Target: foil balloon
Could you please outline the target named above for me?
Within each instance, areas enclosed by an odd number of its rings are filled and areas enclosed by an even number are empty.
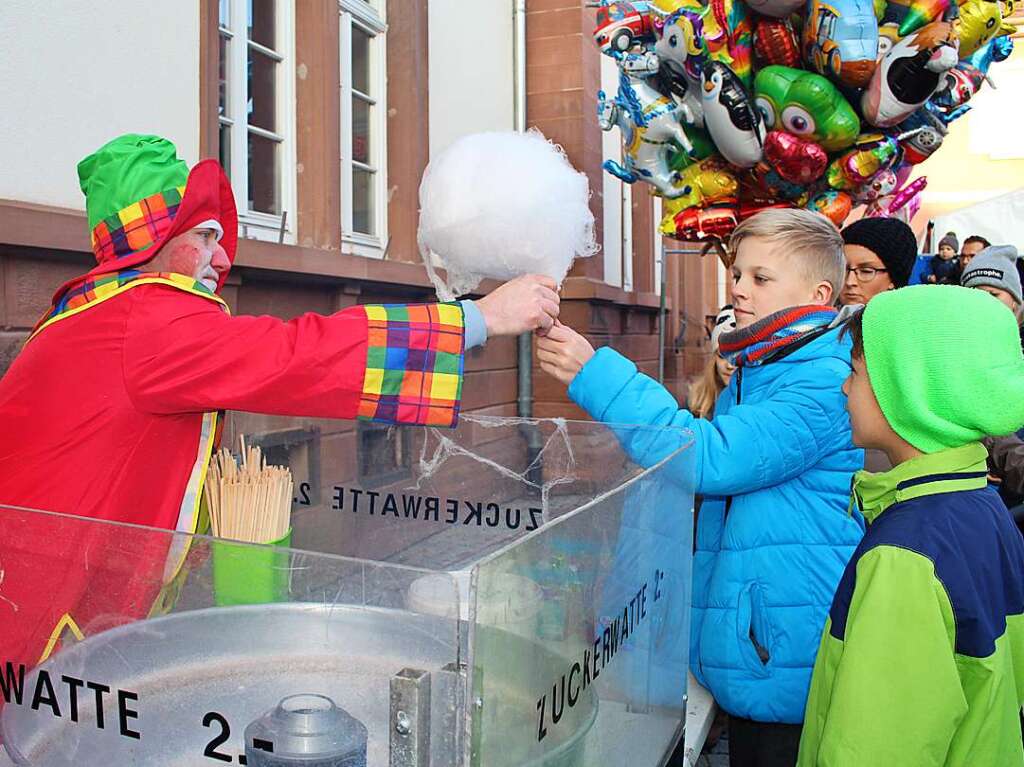
[[[897,138],[903,151],[903,161],[910,165],[920,164],[934,154],[942,144],[948,132],[945,121],[937,114],[926,106],[916,111],[905,121],[899,125],[900,134]]]
[[[753,33],[753,45],[755,58],[761,66],[772,65],[781,65],[789,67],[800,67],[800,50],[795,33],[790,22],[786,20],[763,17],[755,21]]]
[[[659,71],[661,90],[673,96],[689,109],[697,125],[703,125],[703,111],[699,93],[701,73],[707,58],[703,45],[703,7],[694,0],[694,7],[684,7],[667,16],[659,27],[658,39],[653,48],[660,62]]]
[[[711,203],[736,197],[738,189],[737,178],[725,161],[717,157],[711,157],[694,164],[680,173],[675,185],[679,193],[673,198],[664,200],[663,210],[666,216],[674,216],[687,207],[704,207]]]
[[[931,103],[946,110],[951,110],[965,105],[981,88],[986,79],[986,74],[963,60],[941,78],[937,91],[931,98]]]
[[[897,218],[909,224],[920,208],[921,202],[921,191],[927,186],[927,178],[920,177],[895,193],[882,197],[868,205],[864,213],[865,217],[892,217]]]
[[[685,107],[659,92],[644,78],[629,73],[620,67],[619,91],[614,100],[608,100],[603,91],[598,94],[598,119],[600,127],[606,132],[617,126],[622,132],[624,143],[625,166],[609,159],[603,166],[606,170],[627,183],[644,181],[654,186],[662,196],[671,197],[679,194],[673,185],[675,173],[668,165],[669,156],[677,146],[690,151],[692,145],[680,121],[692,119]],[[650,64],[653,53],[645,56]],[[642,68],[644,61],[639,61],[636,68]],[[650,66],[657,67],[656,61]]]
[[[752,75],[752,31],[746,4],[741,0],[708,0],[703,23],[704,44],[710,60],[726,65],[745,87],[749,87]]]
[[[893,194],[899,186],[900,182],[894,170],[888,169],[882,171],[853,193],[854,203],[867,205],[869,210],[881,200]]]
[[[1001,62],[1008,58],[1013,51],[1014,43],[1012,38],[1005,36],[1000,36],[992,40],[966,59],[965,61],[987,75],[992,62]]]
[[[665,19],[680,9],[693,6],[695,0],[650,0],[649,5],[650,12],[656,17],[656,24]]]
[[[952,8],[957,8],[950,0],[887,0],[884,11],[879,21],[879,26],[889,30],[886,36],[894,43],[933,22],[945,18]]]
[[[805,140],[782,131],[770,131],[767,136],[765,144],[765,159],[778,173],[783,179],[793,184],[806,186],[820,178],[828,165],[828,155],[819,144]]]
[[[703,7],[696,3],[694,7],[684,7],[668,16],[660,26],[658,38],[654,50],[662,64],[671,72],[695,84],[699,84],[702,69],[707,57],[703,44]]]
[[[803,8],[805,4],[805,0],[748,0],[747,5],[757,13],[768,17],[784,19],[789,17]]]
[[[755,106],[762,113],[768,130],[782,130],[806,140],[819,143],[826,151],[837,151],[851,146],[859,135],[860,121],[853,109],[832,83],[820,75],[802,70],[779,66],[768,66],[759,71],[755,79]]]
[[[869,85],[862,94],[861,107],[865,120],[876,127],[892,127],[903,121],[926,102],[937,89],[942,75],[956,65],[958,40],[954,25],[946,22],[934,22],[901,40],[881,59]]]
[[[1003,22],[1002,9],[996,0],[967,0],[959,5],[959,55],[966,59],[998,35],[1009,35],[1016,31],[1016,28]]]
[[[732,200],[715,204],[706,208],[687,208],[672,217],[663,220],[660,230],[663,234],[682,240],[692,241],[713,238],[721,239],[728,236],[738,224],[738,211],[736,201]]]
[[[754,106],[740,80],[729,67],[719,62],[709,61],[705,66],[702,76],[702,94],[705,125],[719,151],[724,158],[737,167],[750,168],[762,158],[766,131],[762,115]]]
[[[646,3],[611,2],[607,0],[597,7],[595,30],[593,34],[595,42],[602,53],[617,58],[644,42],[653,42],[654,36],[653,18],[648,9]]]
[[[742,200],[738,209],[738,219],[742,221],[766,210],[773,209],[790,209],[796,205],[791,202],[784,202],[772,200],[756,200]]]
[[[833,190],[846,191],[853,191],[863,186],[881,172],[892,167],[898,158],[900,150],[896,138],[879,134],[862,135],[856,146],[832,161],[826,172],[827,183]]]
[[[802,40],[804,58],[809,68],[821,74],[829,75],[845,85],[855,88],[862,88],[870,81],[878,59],[878,24],[872,0],[808,0]]]
[[[692,144],[692,149],[686,150],[674,146],[669,154],[668,163],[671,170],[679,172],[706,158],[718,155],[718,151],[710,137],[707,133],[693,126],[684,127],[686,134]]]
[[[919,177],[893,195],[891,204],[887,207],[890,213],[898,211],[909,203],[913,198],[917,196],[924,190],[927,185],[927,177]]]
[[[754,187],[753,194],[770,199],[791,201],[800,199],[806,195],[807,191],[806,185],[789,181],[783,178],[775,168],[766,161],[761,161],[751,171],[750,179]]]
[[[852,211],[853,201],[850,195],[841,191],[828,191],[815,196],[807,203],[806,207],[827,217],[839,228]]]

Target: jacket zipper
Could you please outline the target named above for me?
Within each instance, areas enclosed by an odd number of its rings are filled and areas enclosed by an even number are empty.
[[[766,665],[770,659],[770,655],[766,647],[760,644],[754,634],[752,624],[748,631],[750,640],[762,665]],[[737,388],[736,405],[741,404],[742,398],[742,375],[743,367],[738,367],[736,372],[737,380]],[[733,496],[727,496],[725,507],[725,518],[723,521],[723,535],[724,533],[724,523],[727,518],[733,500]]]
[[[736,371],[737,390],[736,401],[737,405],[741,403],[742,391],[742,373],[743,369],[741,365]],[[732,501],[732,496],[728,496],[726,499],[723,523],[723,535],[724,533],[724,523],[728,516]],[[700,653],[698,653],[698,663],[702,676],[704,675],[703,664],[703,660]]]
[[[742,379],[743,367],[741,366],[736,369],[736,378],[737,382],[736,393],[737,391],[735,405],[741,404],[742,398]],[[723,525],[723,534],[724,532],[724,522],[727,518],[730,510],[733,499],[731,495],[726,498]]]

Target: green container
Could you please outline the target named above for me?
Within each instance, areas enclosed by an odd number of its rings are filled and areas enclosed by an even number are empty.
[[[284,537],[264,545],[249,544],[223,540],[213,540],[213,579],[215,603],[219,606],[262,604],[283,601],[287,595],[289,586],[290,545],[292,533],[290,528]]]

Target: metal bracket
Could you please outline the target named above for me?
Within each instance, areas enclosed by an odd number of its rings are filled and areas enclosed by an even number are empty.
[[[390,683],[390,767],[430,767],[430,733],[431,677],[429,672],[417,669],[405,668],[392,677]]]

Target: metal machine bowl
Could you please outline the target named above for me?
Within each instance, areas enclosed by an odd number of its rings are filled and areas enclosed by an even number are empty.
[[[48,767],[115,764],[145,767],[193,767],[204,764],[245,764],[243,734],[245,727],[290,694],[324,694],[367,727],[369,767],[395,765],[389,744],[395,727],[391,680],[404,668],[418,669],[430,673],[429,713],[429,752],[415,767],[463,767],[468,695],[459,663],[467,657],[468,623],[399,610],[340,605],[292,603],[203,609],[125,625],[93,636],[60,652],[25,677],[23,705],[7,704],[0,716],[1,739],[15,764]],[[490,680],[498,680],[507,721],[484,737],[509,739],[509,754],[514,754],[522,733],[534,729],[535,690],[525,689],[527,675],[511,665],[485,670]],[[553,738],[545,757],[532,763],[563,767],[583,764],[583,741],[597,714],[597,698],[591,694],[585,705],[576,708],[573,722]],[[52,679],[61,716],[46,702],[34,710],[29,701],[43,671]],[[538,645],[530,649],[538,667],[563,668],[565,660]],[[70,688],[64,677],[84,683],[77,687],[77,722],[70,721]],[[98,698],[103,697],[101,730],[97,710]],[[527,642],[511,635],[507,641]],[[97,687],[109,688],[101,697]]]

